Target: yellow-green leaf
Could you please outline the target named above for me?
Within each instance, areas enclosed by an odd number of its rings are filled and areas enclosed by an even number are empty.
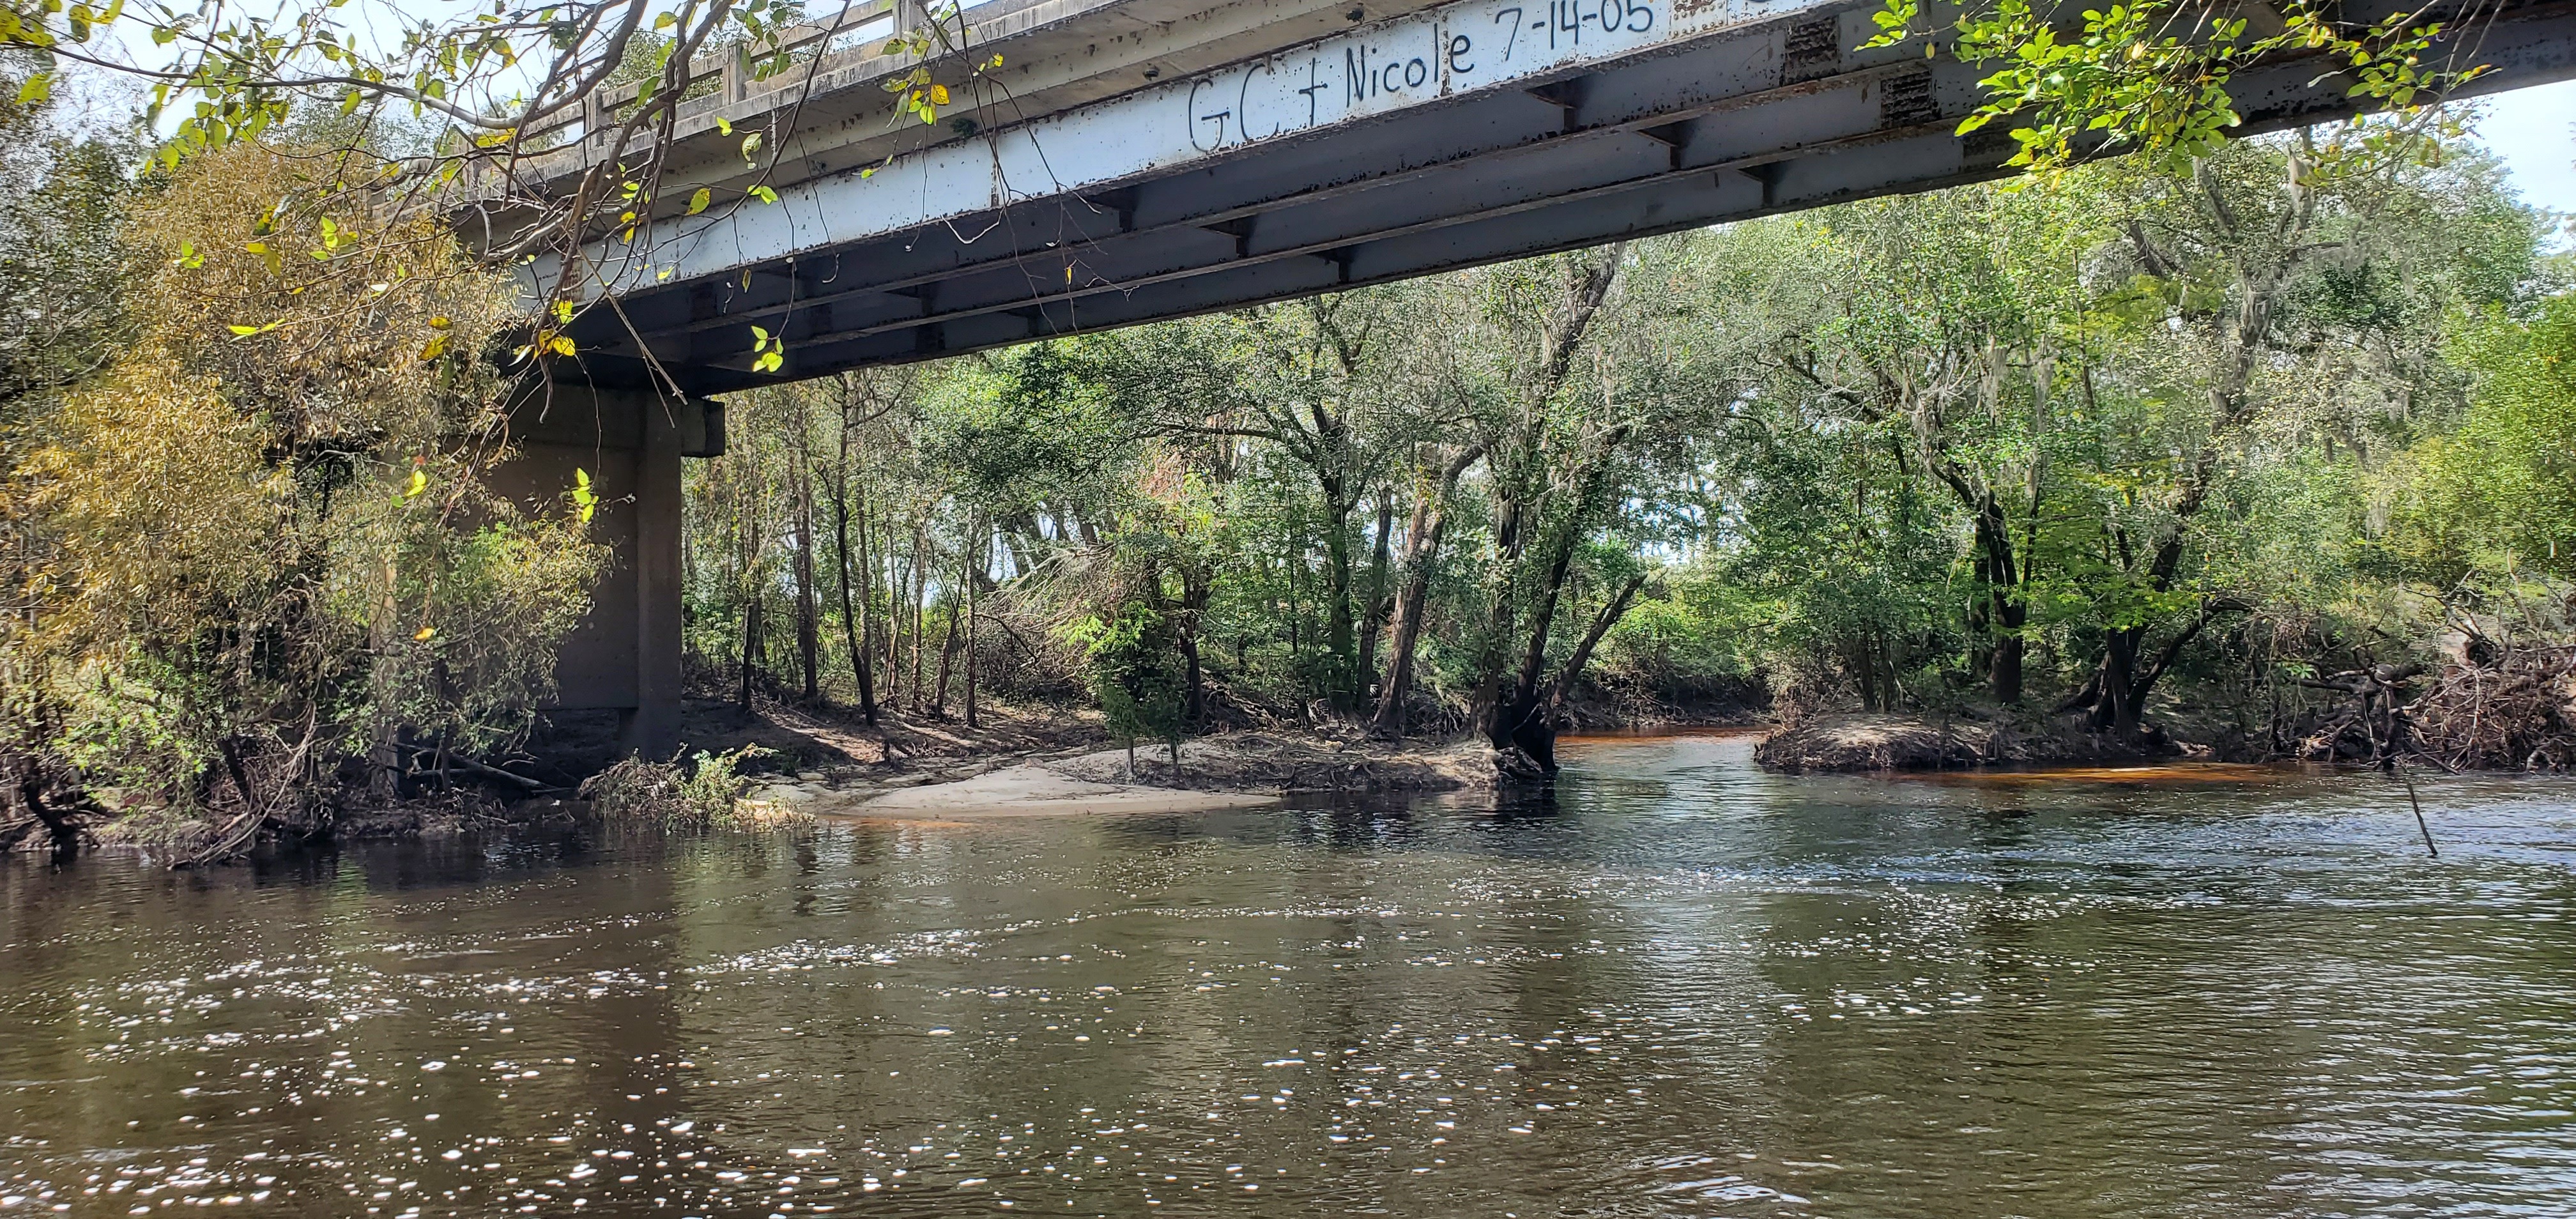
[[[710,189],[701,187],[690,196],[685,214],[694,215],[701,213],[709,206],[712,197]]]

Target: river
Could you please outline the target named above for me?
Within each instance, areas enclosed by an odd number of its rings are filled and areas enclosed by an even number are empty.
[[[309,1216],[514,1215],[2292,1216],[2576,1214],[2576,783],[2531,778],[2426,779],[2421,792],[2441,858],[2429,859],[2402,789],[2374,776],[2233,768],[1911,779],[1765,776],[1739,736],[1573,741],[1553,797],[1328,802],[1205,816],[833,825],[810,835],[612,842],[577,838],[385,844],[179,875],[120,859],[0,863],[0,1213],[173,1214],[192,1206]]]

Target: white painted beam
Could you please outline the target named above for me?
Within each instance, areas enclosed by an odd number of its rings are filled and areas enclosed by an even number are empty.
[[[880,235],[991,212],[1030,199],[1092,191],[1255,153],[1266,145],[1306,139],[1470,95],[1523,88],[1587,66],[1696,42],[1712,34],[1813,10],[1853,8],[1852,0],[1465,0],[1237,65],[1034,119],[984,136],[918,150],[873,173],[843,172],[785,187],[775,205],[747,204],[731,211],[659,221],[634,247],[603,241],[592,249],[593,295],[721,274],[744,265],[785,259]],[[540,263],[533,274],[545,283],[555,268]]]

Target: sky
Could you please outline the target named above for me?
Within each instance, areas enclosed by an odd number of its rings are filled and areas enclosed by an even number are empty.
[[[2561,212],[2576,213],[2576,80],[2506,92],[2489,99],[2477,129],[2480,139],[2504,161],[2525,203]]]

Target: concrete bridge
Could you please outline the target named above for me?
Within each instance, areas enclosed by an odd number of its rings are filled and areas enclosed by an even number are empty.
[[[870,0],[799,36],[792,70],[755,82],[729,58],[692,65],[705,95],[684,103],[663,162],[662,208],[633,239],[595,242],[578,270],[587,296],[617,302],[582,314],[536,435],[572,441],[530,451],[531,486],[586,447],[633,501],[602,518],[621,565],[564,666],[564,706],[628,708],[632,740],[649,748],[669,739],[678,688],[678,463],[682,453],[721,451],[721,416],[704,395],[1252,304],[1895,192],[1920,191],[1997,176],[2013,146],[2001,131],[1951,134],[1978,101],[1977,70],[1918,43],[1864,53],[1876,0],[998,0],[964,10],[957,52],[932,63],[956,101],[932,127],[904,114],[884,85],[916,61],[876,52],[917,0]],[[2472,89],[2499,90],[2576,76],[2576,3],[2506,3],[2491,21],[2462,22],[2443,51],[2494,69]],[[2315,61],[2288,60],[2239,75],[2231,87],[2250,132],[2345,117],[2353,105]],[[567,181],[606,153],[603,135],[625,98],[601,97],[532,172]],[[778,368],[759,372],[754,326],[778,339]],[[780,152],[774,165],[743,157],[749,132]],[[2344,15],[2365,20],[2396,5],[2361,0]],[[714,206],[681,214],[701,186]],[[559,262],[529,269],[551,283]]]

